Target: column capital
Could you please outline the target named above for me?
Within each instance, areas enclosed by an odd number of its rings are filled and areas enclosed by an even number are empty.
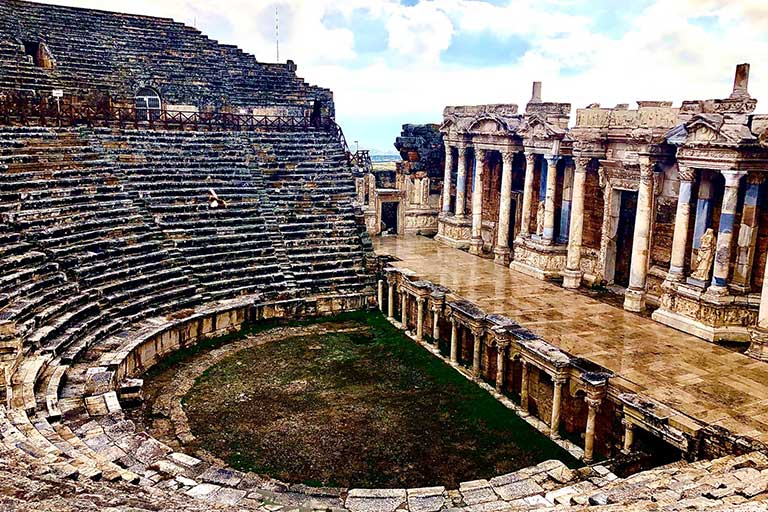
[[[647,184],[651,182],[653,178],[655,163],[654,161],[647,157],[641,157],[639,162],[640,170],[640,183]]]
[[[749,172],[747,175],[747,182],[752,185],[760,185],[765,182],[766,178],[766,174],[761,172]]]
[[[602,399],[600,398],[585,397],[585,401],[589,409],[592,410],[596,412],[599,408],[602,402]]]
[[[535,159],[537,154],[532,152],[526,152],[524,153],[526,161],[526,164],[532,168],[535,163]]]
[[[466,143],[457,143],[455,146],[460,156],[461,155],[465,155],[469,147]]]
[[[678,163],[678,177],[681,182],[691,182],[695,181],[697,173],[695,169]]]
[[[725,187],[738,187],[740,179],[747,174],[746,171],[736,170],[722,170],[721,173],[725,179]]]
[[[552,376],[553,384],[562,386],[567,380],[567,376],[565,375],[560,374],[556,374]]]
[[[511,167],[512,164],[514,159],[514,152],[506,150],[505,150],[501,152],[502,159],[504,163],[505,166],[508,165]]]
[[[422,305],[425,303],[426,299],[425,297],[420,296],[416,296],[415,298],[418,305]]]
[[[633,429],[635,428],[635,424],[627,419],[625,416],[621,421],[622,426],[626,429]]]
[[[474,149],[475,153],[476,160],[485,160],[488,150],[484,148],[480,148],[478,147]]]
[[[561,159],[560,155],[549,154],[544,156],[548,163],[549,164],[554,166]]]
[[[585,173],[587,170],[587,168],[593,157],[584,156],[580,155],[574,155],[573,159],[575,164],[575,172],[580,173]]]
[[[470,324],[469,328],[473,335],[473,336],[478,337],[483,335],[485,331],[485,328],[480,326],[475,326]]]

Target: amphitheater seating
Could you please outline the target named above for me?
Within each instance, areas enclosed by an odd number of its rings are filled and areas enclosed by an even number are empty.
[[[230,105],[283,107],[303,113],[310,97],[331,97],[328,91],[310,86],[296,76],[293,69],[283,64],[263,64],[234,46],[221,44],[208,38],[196,29],[170,20],[24,2],[13,0],[4,0],[0,5],[0,89],[34,89],[47,92],[54,88],[64,88],[71,94],[75,91],[106,91],[117,97],[132,99],[136,91],[133,82],[151,74],[156,85],[161,86],[172,96],[199,98],[199,104],[217,104],[226,96]],[[56,60],[54,69],[42,69],[35,66],[18,41],[28,38],[32,34],[46,43]]]

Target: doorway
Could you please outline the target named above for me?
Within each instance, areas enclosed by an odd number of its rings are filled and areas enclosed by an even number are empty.
[[[393,235],[398,235],[398,224],[399,202],[382,202],[381,207],[381,234],[384,235],[388,234]]]
[[[625,288],[629,286],[629,280],[635,222],[638,193],[633,191],[621,191],[620,196],[619,215],[616,236],[616,253],[614,283]]]

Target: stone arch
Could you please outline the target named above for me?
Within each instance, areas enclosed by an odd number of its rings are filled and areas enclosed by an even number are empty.
[[[144,86],[138,89],[134,98],[134,102],[137,120],[142,121],[150,121],[158,118],[161,112],[162,106],[162,100],[158,91],[152,87]]]

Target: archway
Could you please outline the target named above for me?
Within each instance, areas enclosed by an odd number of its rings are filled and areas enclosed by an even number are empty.
[[[138,121],[151,121],[156,119],[159,117],[161,110],[161,98],[157,91],[151,88],[146,87],[141,89],[136,93],[135,100],[136,116]]]

